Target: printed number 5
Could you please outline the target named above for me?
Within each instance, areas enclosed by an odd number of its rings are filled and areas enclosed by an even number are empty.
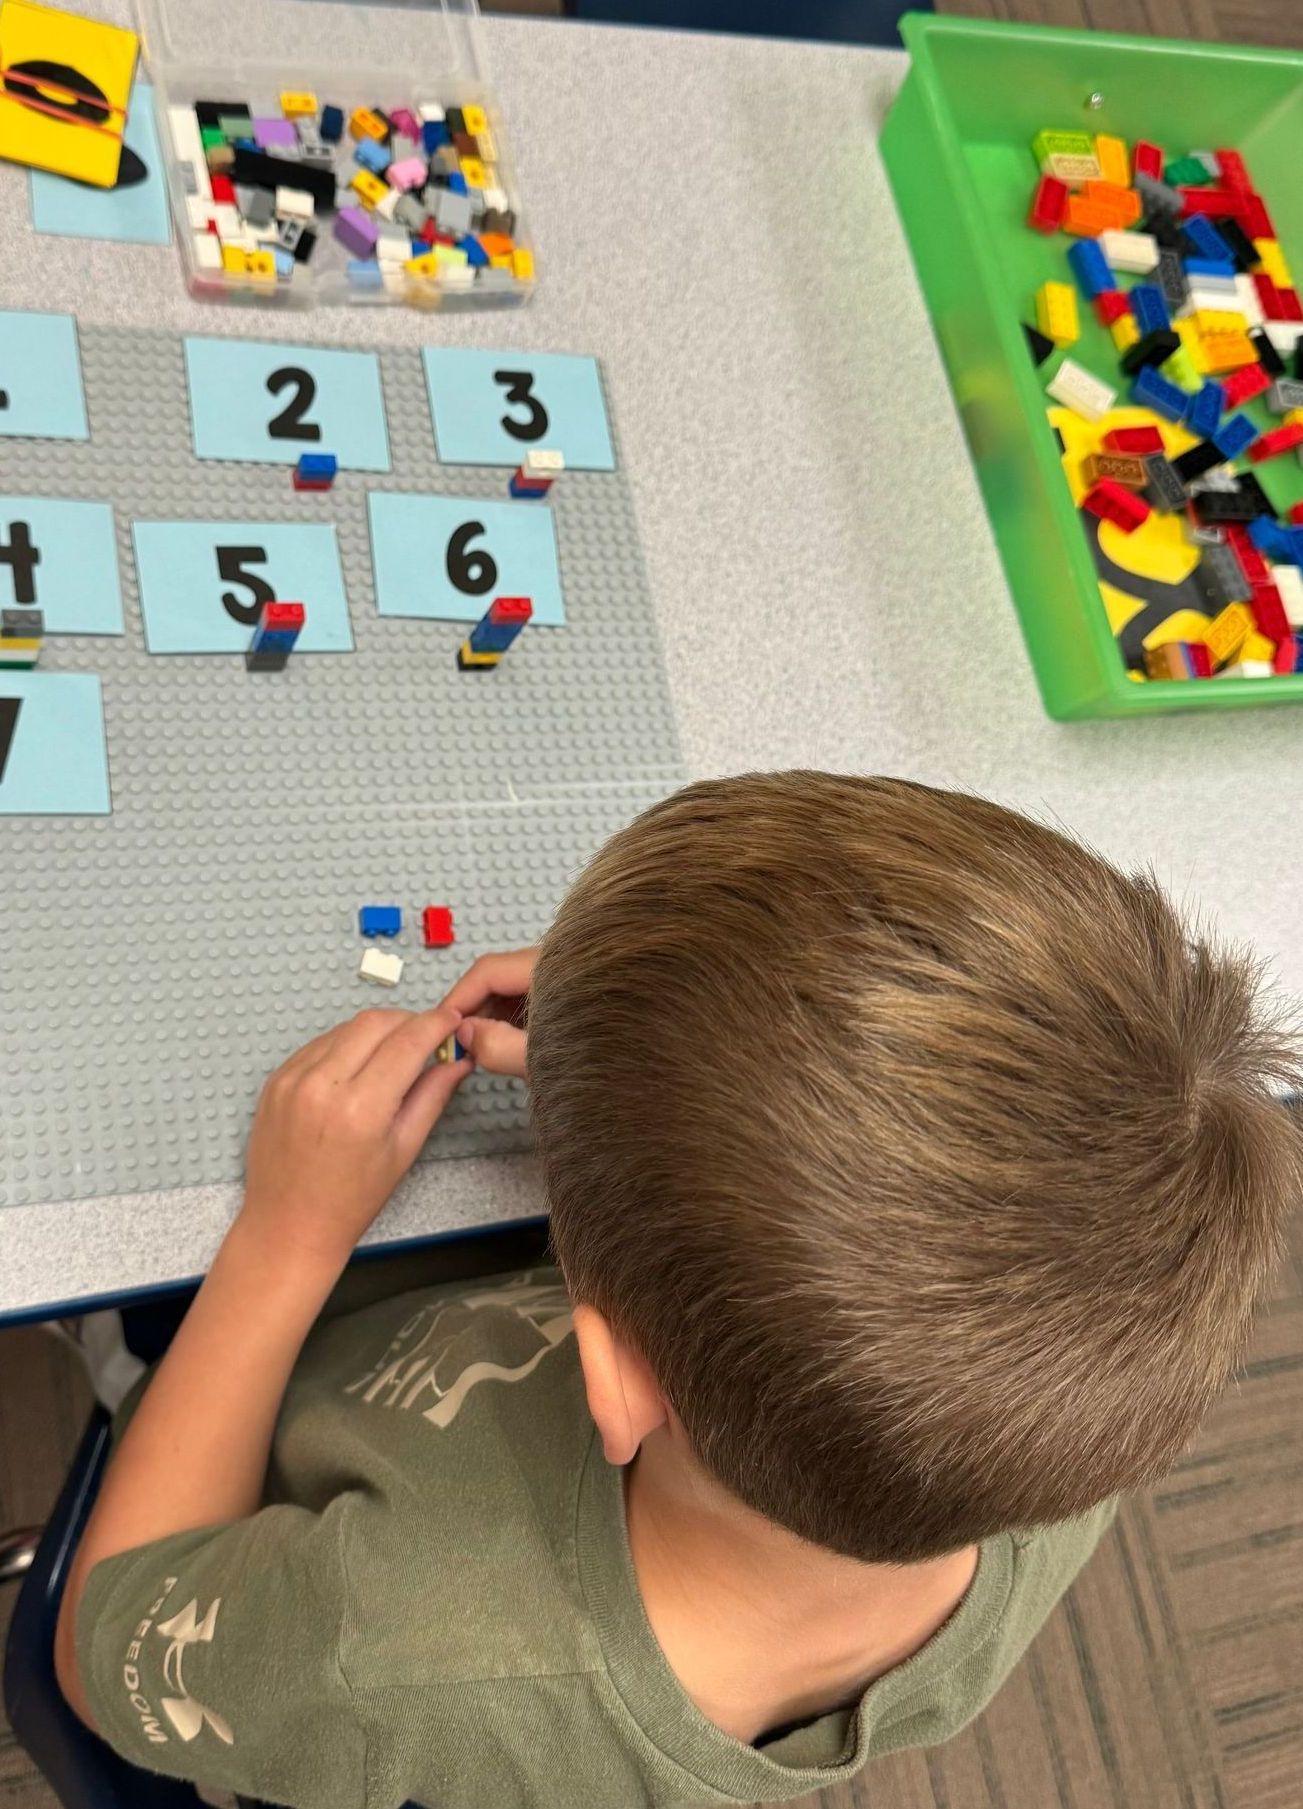
[[[549,422],[547,411],[530,389],[534,380],[533,373],[528,371],[499,370],[493,373],[493,381],[506,388],[506,402],[526,408],[529,412],[528,419],[522,422],[507,415],[502,416],[502,426],[509,435],[522,442],[532,442],[540,439],[547,433]]]
[[[244,604],[232,591],[222,592],[221,603],[227,614],[238,623],[249,626],[257,625],[263,604],[276,600],[273,588],[262,576],[244,569],[247,564],[266,563],[268,556],[265,546],[217,546],[215,552],[220,576],[226,581],[244,586],[252,594],[253,602]]]

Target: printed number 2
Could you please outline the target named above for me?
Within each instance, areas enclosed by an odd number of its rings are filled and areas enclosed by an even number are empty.
[[[266,380],[266,387],[273,397],[278,397],[282,390],[292,386],[293,394],[283,410],[268,423],[268,433],[272,439],[318,442],[322,436],[321,427],[304,419],[316,396],[316,382],[309,372],[299,367],[284,367],[272,372]]]
[[[22,705],[22,698],[0,698],[0,781],[2,783],[15,736]]]
[[[509,435],[522,442],[532,442],[540,439],[547,433],[549,422],[547,411],[537,397],[530,391],[535,377],[531,371],[500,370],[493,373],[493,381],[505,387],[507,403],[524,407],[529,411],[528,419],[522,422],[507,415],[502,416],[502,426]]]
[[[263,605],[276,600],[273,588],[262,576],[244,569],[247,564],[266,563],[268,556],[265,546],[217,546],[215,552],[220,576],[228,582],[242,585],[248,589],[254,601],[243,604],[238,596],[229,591],[222,592],[221,603],[227,614],[238,623],[249,626],[257,625]]]
[[[0,542],[0,566],[8,564],[12,573],[15,603],[19,605],[33,605],[36,601],[35,568],[41,561],[40,549],[32,543],[29,523],[20,520],[8,524],[9,540]]]

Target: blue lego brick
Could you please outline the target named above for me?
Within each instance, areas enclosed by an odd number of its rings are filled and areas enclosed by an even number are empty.
[[[1142,338],[1152,332],[1170,328],[1170,315],[1161,289],[1156,284],[1140,283],[1133,286],[1129,292],[1128,299]]]
[[[1248,534],[1253,543],[1266,557],[1293,563],[1290,531],[1272,517],[1263,515],[1256,518],[1248,526]]]
[[[255,633],[250,650],[257,652],[292,652],[298,639],[298,630],[267,630],[259,629]]]
[[[394,937],[400,932],[402,917],[401,908],[394,906],[364,906],[359,911],[359,930],[364,937]]]
[[[432,155],[434,151],[440,147],[451,143],[451,134],[445,122],[423,122],[421,140],[423,149],[427,155]]]
[[[336,455],[329,453],[305,453],[298,458],[296,469],[298,476],[304,480],[332,480],[337,475],[338,463]]]
[[[253,137],[233,139],[232,144],[235,149],[258,152],[261,148]]]
[[[490,261],[488,253],[474,235],[467,235],[458,241],[459,248],[465,251],[469,266],[474,267],[487,267]],[[1079,243],[1088,243],[1093,245],[1095,241],[1083,241]]]
[[[391,154],[387,148],[373,139],[361,139],[354,150],[354,160],[364,168],[378,175],[383,174],[392,160]]]
[[[1189,399],[1185,392],[1150,366],[1143,366],[1131,384],[1130,391],[1131,400],[1138,405],[1148,406],[1168,420],[1179,422],[1184,416]]]
[[[468,640],[471,650],[476,653],[504,653],[518,636],[524,624],[518,623],[497,624],[490,621],[486,615],[472,630]]]
[[[1082,238],[1073,243],[1067,252],[1067,259],[1083,296],[1089,300],[1115,287],[1112,271],[1098,242],[1089,238]]]
[[[1229,418],[1211,438],[1218,450],[1222,453],[1224,460],[1228,462],[1241,455],[1259,436],[1259,430],[1244,414],[1236,414]]]
[[[322,110],[320,120],[320,135],[327,143],[336,143],[341,139],[344,127],[344,114],[342,108],[335,105],[325,105]]]
[[[271,246],[271,250],[278,278],[288,278],[293,275],[296,261],[292,253],[278,246]]]
[[[1203,215],[1195,214],[1183,220],[1183,229],[1188,239],[1197,246],[1201,260],[1235,266],[1234,254],[1230,245],[1210,219]]]
[[[449,190],[453,193],[464,196],[468,193],[468,185],[465,177],[459,172],[454,172],[449,174],[448,183]]]
[[[365,289],[379,289],[383,287],[383,275],[377,262],[373,260],[350,260],[346,267],[346,278],[353,287]]]
[[[513,475],[509,483],[509,492],[512,498],[519,500],[540,500],[546,498],[550,488],[550,484],[538,485],[521,482]]]
[[[1189,430],[1201,439],[1213,438],[1218,428],[1225,405],[1225,394],[1222,384],[1208,379],[1190,402],[1185,422]]]
[[[1187,277],[1207,277],[1225,279],[1234,279],[1237,274],[1237,267],[1233,262],[1196,258],[1187,258],[1184,265]]]

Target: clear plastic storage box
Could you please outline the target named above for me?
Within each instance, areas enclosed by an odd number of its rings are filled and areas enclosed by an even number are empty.
[[[517,184],[500,112],[484,79],[477,0],[400,0],[386,5],[328,0],[226,0],[220,11],[175,0],[136,0],[144,47],[156,91],[170,202],[189,291],[200,299],[296,307],[348,304],[463,309],[519,305],[533,294],[532,253],[523,225]],[[348,121],[356,108],[378,109],[479,108],[487,117],[493,187],[513,222],[510,237],[525,256],[507,255],[496,232],[493,261],[471,265],[469,280],[456,257],[467,237],[440,231],[435,241],[409,240],[407,258],[396,240],[402,223],[381,218],[351,191],[339,199],[358,209],[383,235],[387,255],[372,273],[358,268],[368,262],[335,237],[336,207],[317,211],[315,244],[307,262],[278,257],[275,277],[267,273],[267,256],[255,259],[259,274],[212,265],[213,250],[198,243],[201,236],[216,237],[201,217],[208,172],[195,173],[195,134],[172,109],[192,110],[198,102],[242,103],[254,118],[280,117],[285,93],[310,94],[344,112],[343,138],[334,146],[337,190],[347,190],[360,168]],[[250,237],[231,224],[231,244],[276,250],[280,240]],[[441,243],[439,270],[408,267],[422,252],[431,267]],[[214,21],[218,19],[225,44],[214,43]],[[400,154],[412,149],[405,138],[395,141]],[[287,187],[292,188],[294,164],[287,162]]]

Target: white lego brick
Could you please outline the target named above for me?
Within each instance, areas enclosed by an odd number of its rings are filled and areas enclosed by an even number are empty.
[[[405,236],[400,237],[382,234],[376,244],[376,259],[381,266],[402,266],[412,257],[411,240]]]
[[[221,248],[217,235],[203,231],[193,234],[194,255],[196,266],[203,270],[220,270],[222,266]]]
[[[223,241],[236,241],[245,235],[245,224],[238,208],[228,203],[215,203],[210,209],[209,217],[215,221],[218,233]]]
[[[1239,306],[1239,292],[1236,279],[1204,276],[1197,276],[1189,279],[1190,310],[1233,311]]]
[[[475,269],[468,264],[451,264],[440,266],[437,279],[444,290],[457,291],[467,290],[473,286],[475,279]]]
[[[505,189],[497,185],[486,185],[482,191],[483,205],[486,211],[507,212],[510,205]]]
[[[1147,274],[1157,267],[1159,256],[1158,242],[1151,234],[1124,230],[1106,230],[1099,235],[1099,243],[1104,256],[1111,269],[1136,274]]]
[[[281,217],[297,219],[304,222],[310,222],[314,217],[315,209],[312,195],[308,192],[290,187],[278,187],[275,192],[275,213]]]
[[[216,218],[215,205],[210,199],[205,199],[201,196],[189,196],[186,200],[186,207],[188,222],[192,231],[206,231],[209,220]]]
[[[401,295],[406,290],[408,279],[402,265],[382,262],[380,266],[383,285],[386,291]]]
[[[171,106],[167,109],[169,129],[173,147],[178,159],[189,163],[193,167],[198,196],[208,200],[211,196],[210,176],[198,121],[192,109],[182,106]]]
[[[1211,178],[1215,182],[1220,179],[1221,170],[1220,161],[1214,150],[1200,149],[1190,150],[1188,155],[1198,158],[1209,169]]]
[[[1269,678],[1275,676],[1272,664],[1266,661],[1252,660],[1243,660],[1235,664],[1225,667],[1214,675],[1218,679],[1239,677],[1244,678]]]
[[[258,226],[246,221],[244,225],[244,236],[251,241],[256,248],[280,244],[278,226],[274,221],[264,226]]]
[[[539,449],[527,451],[522,461],[522,468],[527,478],[554,480],[565,470],[564,454],[558,450],[547,450]]]
[[[1278,354],[1287,359],[1293,354],[1298,341],[1303,335],[1303,323],[1266,320],[1262,328]]]
[[[1284,607],[1287,620],[1292,629],[1303,628],[1303,571],[1291,564],[1278,563],[1273,566],[1271,575]]]
[[[1112,408],[1116,400],[1116,391],[1070,358],[1065,358],[1051,382],[1046,386],[1047,394],[1088,421],[1097,421]]]
[[[1262,326],[1264,318],[1255,287],[1249,275],[1241,273],[1236,278],[1236,309],[1243,314],[1251,330],[1255,330]]]
[[[403,192],[392,188],[387,188],[385,194],[375,205],[373,212],[380,218],[386,220],[393,220],[395,210]]]
[[[358,971],[359,978],[384,987],[395,987],[400,981],[404,964],[400,956],[375,949],[368,949],[363,955]]]
[[[417,116],[425,123],[442,123],[445,119],[445,110],[441,105],[426,103],[417,105]]]

